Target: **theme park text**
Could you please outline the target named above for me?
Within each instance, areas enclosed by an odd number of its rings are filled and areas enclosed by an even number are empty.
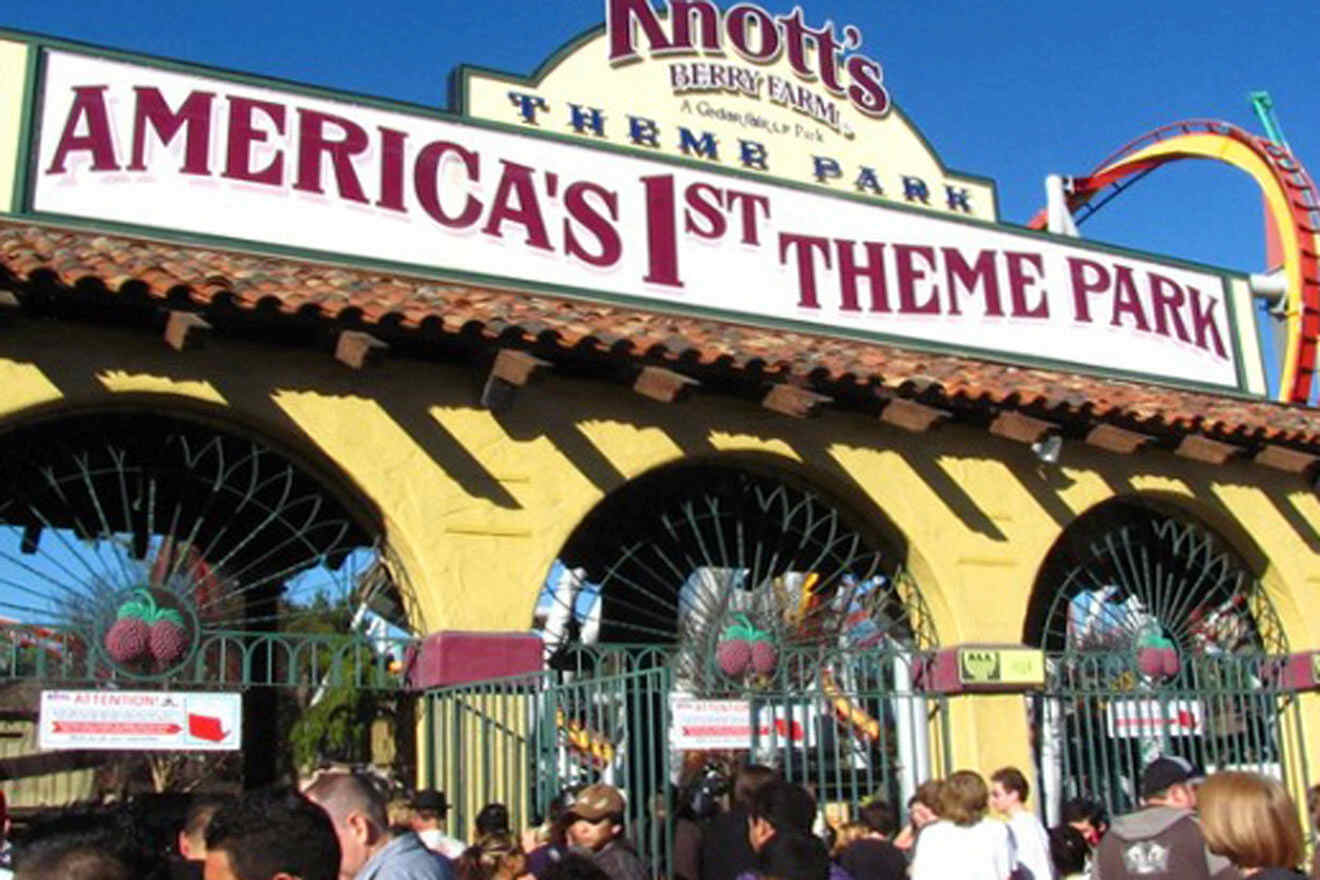
[[[1217,273],[994,225],[860,202],[622,153],[482,127],[445,117],[416,115],[51,51],[47,62],[30,207],[38,212],[93,217],[387,262],[490,283],[520,283],[596,298],[627,297],[685,311],[708,312],[1076,364],[1107,367],[1232,387],[1238,384],[1229,287]]]
[[[854,25],[844,26],[841,39],[830,22],[816,30],[806,24],[800,7],[785,15],[774,16],[753,3],[740,3],[722,12],[712,0],[668,0],[668,18],[661,18],[653,9],[649,0],[607,0],[606,8],[610,63],[618,65],[639,58],[639,37],[644,37],[650,53],[667,56],[700,53],[724,54],[726,46],[751,63],[770,63],[784,54],[796,76],[807,82],[820,82],[829,93],[846,99],[866,116],[882,116],[891,107],[879,63],[861,54],[845,54],[862,46],[862,32]],[[760,89],[754,77],[734,76],[733,89]],[[712,85],[707,88],[729,88],[729,85]]]

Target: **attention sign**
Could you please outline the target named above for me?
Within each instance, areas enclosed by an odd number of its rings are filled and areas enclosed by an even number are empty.
[[[111,690],[83,691],[49,690],[42,692],[38,740],[40,749],[121,750],[176,750],[227,751],[241,748],[241,694],[218,692],[115,691]]]

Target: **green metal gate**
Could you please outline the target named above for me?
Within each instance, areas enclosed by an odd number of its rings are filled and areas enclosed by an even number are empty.
[[[525,827],[545,817],[554,798],[566,788],[598,782],[614,785],[625,793],[627,830],[645,864],[661,870],[671,862],[672,818],[662,799],[668,798],[669,752],[667,745],[669,668],[661,662],[637,669],[635,664],[623,672],[588,675],[554,670],[428,691],[423,700],[425,785],[445,791],[451,803],[451,834],[469,839],[472,820],[483,805],[494,802],[507,804],[514,827]]]
[[[792,653],[781,661],[783,667],[766,689],[749,693],[753,734],[751,757],[778,768],[786,778],[812,790],[829,819],[835,823],[855,819],[857,807],[873,798],[883,798],[903,812],[903,806],[921,782],[946,775],[951,771],[947,697],[914,688],[912,672],[921,655],[897,649],[818,654]]]
[[[1141,768],[1160,754],[1176,754],[1190,759],[1209,772],[1227,769],[1251,770],[1281,779],[1302,803],[1309,775],[1304,756],[1302,715],[1296,695],[1282,687],[1282,659],[1259,655],[1208,654],[1190,657],[1166,680],[1147,674],[1153,660],[1130,654],[1078,653],[1048,656],[1046,688],[1032,700],[1041,785],[1050,803],[1082,795],[1100,798],[1116,814],[1136,806]]]
[[[683,706],[692,701],[715,707],[742,729],[742,748],[716,746],[697,750],[726,759],[767,763],[814,792],[829,819],[839,822],[853,816],[857,806],[876,795],[900,806],[920,781],[949,772],[949,736],[946,698],[913,688],[911,670],[920,655],[899,651],[786,651],[775,675],[746,688],[695,695],[675,690],[673,649],[659,646],[582,645],[558,658],[556,670],[429,691],[423,701],[425,784],[445,791],[453,805],[451,833],[468,837],[473,816],[486,802],[505,802],[517,824],[543,818],[553,798],[565,787],[600,781],[618,786],[627,795],[629,832],[641,855],[658,875],[669,875],[673,817],[672,800],[685,738]]]
[[[1289,651],[1282,625],[1257,575],[1228,541],[1184,512],[1162,508],[1141,499],[1127,499],[1099,507],[1073,524],[1048,555],[1036,587],[1026,640],[1046,650],[1046,685],[1030,702],[1043,804],[1052,820],[1060,802],[1075,796],[1099,797],[1115,814],[1135,806],[1142,766],[1161,754],[1180,754],[1207,770],[1248,769],[1280,778],[1302,803],[1307,781],[1299,700],[1285,687],[1283,659]]]

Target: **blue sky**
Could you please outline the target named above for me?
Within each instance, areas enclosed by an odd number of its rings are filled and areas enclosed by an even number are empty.
[[[1002,219],[1022,223],[1043,203],[1042,178],[1049,172],[1083,173],[1124,143],[1162,124],[1185,118],[1217,118],[1258,130],[1245,96],[1253,89],[1268,89],[1294,154],[1320,168],[1320,98],[1313,38],[1320,30],[1320,4],[1300,0],[1246,4],[1128,2],[1071,4],[1022,0],[1009,4],[951,2],[884,4],[856,0],[809,0],[803,6],[808,23],[857,24],[864,36],[863,51],[882,63],[891,95],[951,167],[997,181]],[[604,0],[488,0],[482,3],[437,2],[309,3],[304,0],[171,3],[98,0],[8,0],[0,10],[0,25],[328,87],[439,106],[445,105],[447,74],[462,61],[527,74],[560,46],[604,19]],[[1153,174],[1083,227],[1084,236],[1247,271],[1261,269],[1261,219],[1254,184],[1232,169],[1212,163],[1182,163]],[[771,12],[788,11],[790,2],[764,0]]]

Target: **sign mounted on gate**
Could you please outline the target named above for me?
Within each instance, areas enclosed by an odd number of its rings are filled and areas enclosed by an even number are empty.
[[[41,694],[38,743],[40,749],[125,750],[231,751],[241,748],[242,694],[225,692],[101,691],[46,690]]]
[[[1110,737],[1142,737],[1168,735],[1173,736],[1199,736],[1204,733],[1205,721],[1204,705],[1198,700],[1179,699],[1175,700],[1141,699],[1111,701],[1106,710],[1107,732]]]
[[[914,686],[939,693],[1016,692],[1042,686],[1044,682],[1044,657],[1041,650],[1024,646],[986,645],[966,645],[940,651],[927,661],[914,667]]]
[[[809,725],[806,706],[785,707],[761,705],[753,709],[751,701],[702,699],[689,694],[675,693],[670,696],[671,745],[678,750],[750,749],[754,739],[768,741],[773,738],[780,742],[795,745],[809,745],[807,732]]]

